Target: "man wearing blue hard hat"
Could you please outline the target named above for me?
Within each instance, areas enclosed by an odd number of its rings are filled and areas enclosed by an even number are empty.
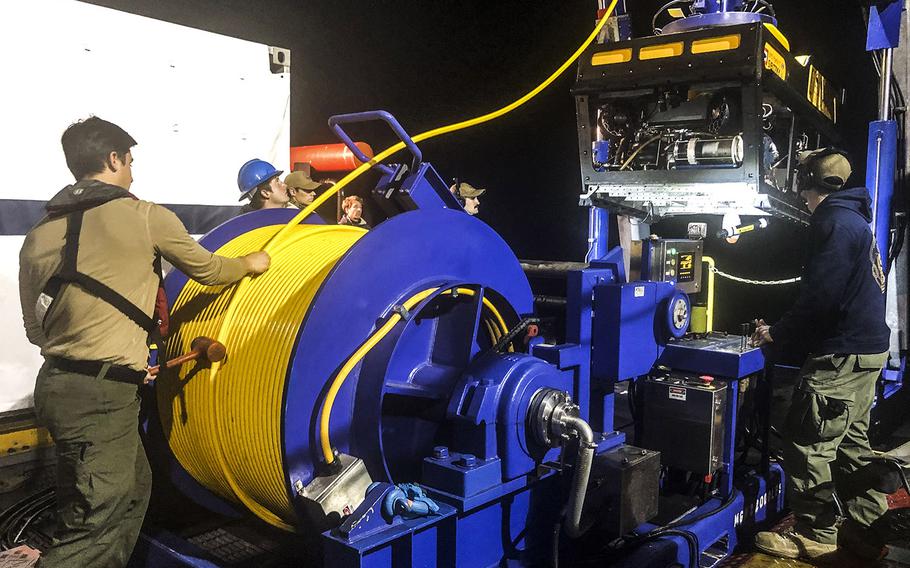
[[[240,200],[249,199],[250,201],[241,208],[241,214],[261,209],[284,208],[288,206],[291,197],[287,186],[280,178],[282,171],[275,168],[271,163],[258,159],[252,159],[241,166],[238,175],[238,186],[241,193]]]

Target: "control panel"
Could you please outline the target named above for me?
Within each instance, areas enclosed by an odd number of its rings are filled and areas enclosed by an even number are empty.
[[[703,241],[683,239],[653,239],[637,242],[633,248],[633,266],[638,269],[641,280],[660,282],[672,282],[682,291],[687,294],[697,293],[701,291],[703,246]]]

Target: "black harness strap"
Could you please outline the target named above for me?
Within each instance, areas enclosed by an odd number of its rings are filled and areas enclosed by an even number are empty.
[[[78,272],[77,267],[79,241],[82,225],[84,210],[78,210],[67,215],[67,227],[61,269],[53,276],[49,280],[42,292],[55,300],[64,284],[76,284],[88,292],[111,305],[149,333],[156,327],[156,323],[138,307],[123,296],[105,284],[83,273]],[[53,305],[53,300],[45,313],[45,320]],[[156,257],[157,266],[160,266],[160,257]]]

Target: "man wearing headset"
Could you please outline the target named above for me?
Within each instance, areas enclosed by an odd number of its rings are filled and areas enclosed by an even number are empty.
[[[449,189],[463,207],[467,213],[473,216],[479,214],[479,209],[480,201],[479,197],[485,193],[486,189],[479,189],[474,187],[468,183],[464,182],[460,182],[456,181]]]
[[[807,355],[783,430],[783,465],[788,479],[789,503],[797,522],[792,530],[784,533],[762,532],[756,535],[755,545],[766,553],[788,558],[816,558],[836,551],[838,543],[864,556],[876,556],[882,548],[874,545],[868,526],[887,510],[885,495],[863,485],[854,473],[864,465],[859,456],[870,453],[868,430],[876,383],[887,358],[890,332],[885,322],[885,278],[876,241],[869,225],[872,219],[871,201],[866,188],[842,189],[852,172],[846,153],[829,147],[798,155],[798,189],[812,215],[808,231],[808,256],[802,272],[799,297],[792,309],[773,326],[757,319],[753,345],[773,343],[799,349]],[[838,531],[834,489],[848,518]]]

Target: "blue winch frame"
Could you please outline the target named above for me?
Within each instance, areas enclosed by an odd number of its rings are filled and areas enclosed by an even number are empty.
[[[363,502],[338,529],[323,533],[326,566],[348,567],[521,565],[552,545],[552,530],[566,497],[555,450],[534,450],[522,427],[530,393],[541,386],[567,390],[598,436],[597,454],[625,445],[625,435],[614,430],[614,383],[645,375],[656,363],[729,382],[723,457],[715,495],[673,525],[695,537],[699,554],[728,555],[738,543],[738,532],[770,520],[783,510],[785,477],[779,465],[767,462],[752,471],[733,470],[740,380],[760,373],[765,363],[760,350],[746,349],[739,353],[702,350],[671,342],[665,326],[667,304],[675,295],[674,283],[628,282],[621,249],[608,247],[609,212],[592,206],[589,216],[588,268],[568,272],[565,344],[547,345],[530,338],[529,355],[482,353],[476,334],[485,293],[506,306],[509,326],[533,309],[529,285],[508,245],[483,223],[462,213],[442,180],[401,125],[388,112],[378,111],[333,117],[329,125],[359,159],[368,161],[341,126],[366,120],[383,120],[405,143],[413,158],[409,165],[376,164],[382,178],[373,196],[393,217],[363,237],[335,267],[297,335],[287,383],[284,436],[288,495],[298,505],[294,484],[310,482],[320,463],[315,422],[324,389],[312,389],[304,377],[328,377],[397,303],[422,288],[442,287],[423,307],[439,301],[444,290],[467,285],[476,290],[475,301],[450,323],[427,330],[416,318],[402,325],[357,369],[340,394],[331,434],[339,451],[363,457],[375,479],[416,482],[439,507],[427,516],[403,517],[385,506],[396,487],[384,482],[372,486]],[[385,397],[415,395],[429,401],[447,400],[444,421],[455,431],[447,447],[436,447],[422,458],[420,479],[397,479],[396,463],[414,459],[407,448],[386,443],[382,402]],[[887,270],[898,126],[886,109],[870,126],[866,178],[875,210],[873,228]],[[144,426],[150,450],[167,460],[173,480],[183,492],[212,511],[235,515],[240,512],[193,480],[170,454],[155,411],[145,413]],[[664,26],[665,33],[746,20],[775,24],[773,18],[739,12],[743,0],[695,0],[695,15]],[[170,535],[146,535],[148,565],[214,566],[192,547]],[[289,222],[295,211],[270,209],[242,216],[215,229],[200,241],[211,251],[252,228]],[[867,49],[888,51],[898,47],[902,1],[871,7]],[[473,317],[473,334],[441,358],[466,356],[472,364],[458,373],[447,372],[426,346],[435,336],[450,337]],[[635,532],[654,535],[680,565],[693,565],[688,541],[679,534],[660,534],[661,527],[645,523]],[[883,371],[885,399],[902,390],[906,359],[902,356],[898,368]],[[417,381],[398,377],[423,355],[431,368]],[[187,282],[177,271],[166,279],[167,296],[173,300]],[[653,552],[642,548],[623,560],[625,566],[647,566]],[[357,297],[351,320],[338,326],[338,305]],[[388,275],[364,288],[361,277],[378,271]],[[422,423],[412,416],[394,430]]]
[[[460,210],[432,165],[416,161],[409,166],[388,165],[374,195],[398,213],[363,236],[337,263],[318,292],[297,335],[286,382],[283,437],[287,492],[301,519],[308,514],[295,488],[312,480],[320,468],[317,419],[325,388],[313,388],[307,377],[329,377],[397,305],[416,292],[431,287],[441,288],[421,305],[440,301],[443,293],[464,285],[476,290],[470,313],[454,317],[453,330],[472,330],[471,340],[462,347],[468,366],[448,374],[427,346],[449,329],[438,320],[427,331],[415,317],[399,327],[366,358],[338,394],[331,432],[337,450],[363,458],[374,479],[417,482],[439,509],[418,519],[380,513],[379,505],[395,487],[387,483],[375,485],[341,527],[323,534],[326,566],[394,566],[402,564],[468,566],[526,565],[552,549],[553,531],[566,497],[556,449],[547,449],[531,439],[525,425],[533,393],[544,387],[568,392],[596,433],[597,454],[613,451],[626,442],[624,434],[614,430],[614,383],[647,374],[663,354],[683,358],[693,370],[707,369],[699,355],[666,345],[675,332],[668,328],[668,303],[679,295],[673,282],[627,282],[621,248],[606,249],[609,217],[602,210],[592,214],[591,265],[567,274],[566,343],[551,346],[529,337],[529,354],[482,352],[477,332],[484,294],[490,294],[503,310],[510,326],[532,311],[531,289],[514,254],[493,230]],[[738,527],[766,520],[783,509],[783,475],[777,465],[745,476],[734,486],[734,453],[739,379],[759,372],[764,363],[758,350],[712,356],[711,363],[736,372],[716,379],[730,381],[731,397],[724,420],[727,437],[716,495],[676,524],[697,538],[699,555],[710,549],[728,555],[736,544]],[[450,445],[423,453],[421,479],[394,479],[394,460],[414,460],[413,447],[425,449],[434,436],[397,447],[387,442],[382,402],[388,395],[447,402],[444,420]],[[147,435],[161,454],[168,456],[174,483],[201,505],[229,515],[237,510],[194,481],[170,454],[154,415],[147,419]],[[274,210],[251,213],[226,222],[200,241],[211,250],[256,227],[290,221],[294,211]],[[678,536],[653,534],[686,566],[690,561],[688,544]],[[186,277],[175,271],[165,283],[172,301],[187,283]],[[333,126],[365,119],[390,121],[388,113],[376,112],[335,119]],[[344,325],[338,325],[340,308],[354,300],[357,308],[344,312]],[[641,534],[660,529],[647,523],[637,529]],[[393,426],[396,435],[418,421]],[[420,357],[427,357],[426,367],[413,366]],[[399,124],[396,133],[410,140]]]
[[[479,462],[462,448],[440,448],[440,455],[425,458],[422,485],[429,495],[440,501],[440,511],[428,517],[404,520],[379,514],[378,504],[390,487],[381,485],[373,488],[364,501],[340,529],[324,533],[326,564],[345,566],[388,566],[414,564],[432,566],[496,566],[504,563],[520,565],[524,559],[518,548],[524,543],[525,553],[543,550],[553,536],[548,529],[558,520],[560,485],[554,471],[503,481],[500,467],[487,461],[496,456],[487,455]],[[673,283],[627,283],[621,248],[607,249],[608,217],[606,212],[594,207],[591,216],[589,268],[568,273],[566,343],[558,345],[531,344],[531,354],[571,376],[571,393],[580,407],[580,413],[600,435],[597,453],[611,451],[625,442],[625,435],[613,429],[613,383],[648,373],[663,352],[670,333],[661,331],[660,314],[675,290]],[[679,523],[698,538],[700,552],[721,546],[727,555],[737,543],[736,527],[765,521],[783,510],[783,472],[775,463],[764,472],[745,476],[744,491],[735,489],[733,468],[739,379],[761,372],[765,361],[758,350],[750,349],[741,354],[714,354],[709,363],[737,372],[722,378],[731,381],[731,396],[724,422],[727,434],[718,494]],[[412,165],[413,173],[400,166],[386,170],[374,194],[414,207],[434,202],[425,196],[439,193],[438,176],[427,163]],[[594,316],[596,298],[616,297],[625,315],[626,330],[620,329],[603,312],[599,320],[608,322],[597,327]],[[592,345],[627,351],[625,359],[609,358],[601,365],[593,363]],[[689,563],[688,547],[677,536],[660,537],[675,544],[678,562]],[[362,113],[356,118],[346,117],[345,122],[376,119],[378,113]],[[632,352],[617,334],[638,340]],[[622,294],[628,288],[651,288],[650,292]],[[695,371],[702,365],[698,354],[690,353]],[[686,358],[685,349],[670,350],[677,357]],[[645,524],[638,530],[646,532],[660,528]],[[515,525],[515,512],[525,521]],[[489,531],[490,527],[502,526],[504,531]]]

